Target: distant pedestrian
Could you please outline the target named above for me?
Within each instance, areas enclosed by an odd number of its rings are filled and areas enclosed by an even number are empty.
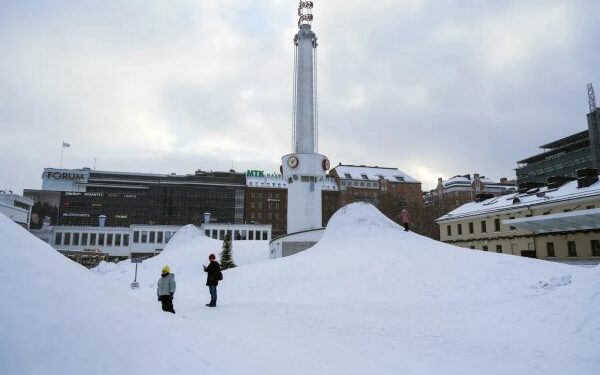
[[[175,314],[173,303],[174,294],[176,289],[176,284],[174,274],[170,274],[170,267],[166,264],[162,269],[161,278],[159,278],[157,286],[157,295],[158,299],[162,304],[162,310],[168,312]]]
[[[222,274],[220,266],[216,259],[215,254],[210,254],[209,259],[210,262],[208,266],[204,266],[204,270],[207,274],[207,280],[206,284],[209,288],[209,290],[211,297],[210,303],[206,304],[206,306],[211,307],[216,307],[217,297],[217,287],[219,280],[222,280]]]
[[[401,221],[405,229],[405,231],[409,231],[410,215],[407,209],[405,208],[401,211],[400,218],[401,216]]]

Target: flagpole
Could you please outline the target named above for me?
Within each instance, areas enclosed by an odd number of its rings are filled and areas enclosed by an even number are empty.
[[[62,141],[61,148],[60,166],[61,170],[62,169],[63,159],[64,143],[64,141]]]

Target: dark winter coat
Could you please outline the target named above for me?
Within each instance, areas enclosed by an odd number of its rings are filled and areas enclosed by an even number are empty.
[[[211,261],[209,265],[204,267],[204,271],[207,272],[207,280],[206,285],[209,286],[216,286],[218,285],[219,277],[221,273],[220,264],[216,261]]]

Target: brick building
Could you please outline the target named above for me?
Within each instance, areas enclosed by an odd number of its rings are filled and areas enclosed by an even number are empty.
[[[399,222],[399,214],[403,208],[407,208],[411,215],[412,228],[415,232],[423,233],[423,207],[421,183],[414,178],[396,168],[373,167],[367,166],[344,165],[340,164],[331,170],[330,176],[334,178],[339,188],[339,207],[358,201],[368,202],[374,205],[383,213],[394,221]]]

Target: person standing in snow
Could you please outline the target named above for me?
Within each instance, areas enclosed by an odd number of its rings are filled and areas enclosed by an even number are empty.
[[[158,299],[162,304],[162,310],[168,312],[175,314],[173,303],[174,294],[176,289],[176,284],[174,274],[170,274],[170,267],[166,264],[162,269],[161,277],[159,279],[157,285],[157,295]]]
[[[407,209],[405,208],[401,211],[400,218],[401,216],[401,221],[405,229],[405,231],[409,231],[410,215]]]
[[[207,279],[206,284],[209,288],[209,290],[211,297],[210,303],[206,304],[206,306],[211,307],[216,307],[217,297],[217,287],[219,280],[222,280],[222,276],[221,269],[219,264],[216,260],[216,256],[213,254],[209,254],[209,260],[210,262],[208,266],[204,266],[204,270],[207,274]]]

